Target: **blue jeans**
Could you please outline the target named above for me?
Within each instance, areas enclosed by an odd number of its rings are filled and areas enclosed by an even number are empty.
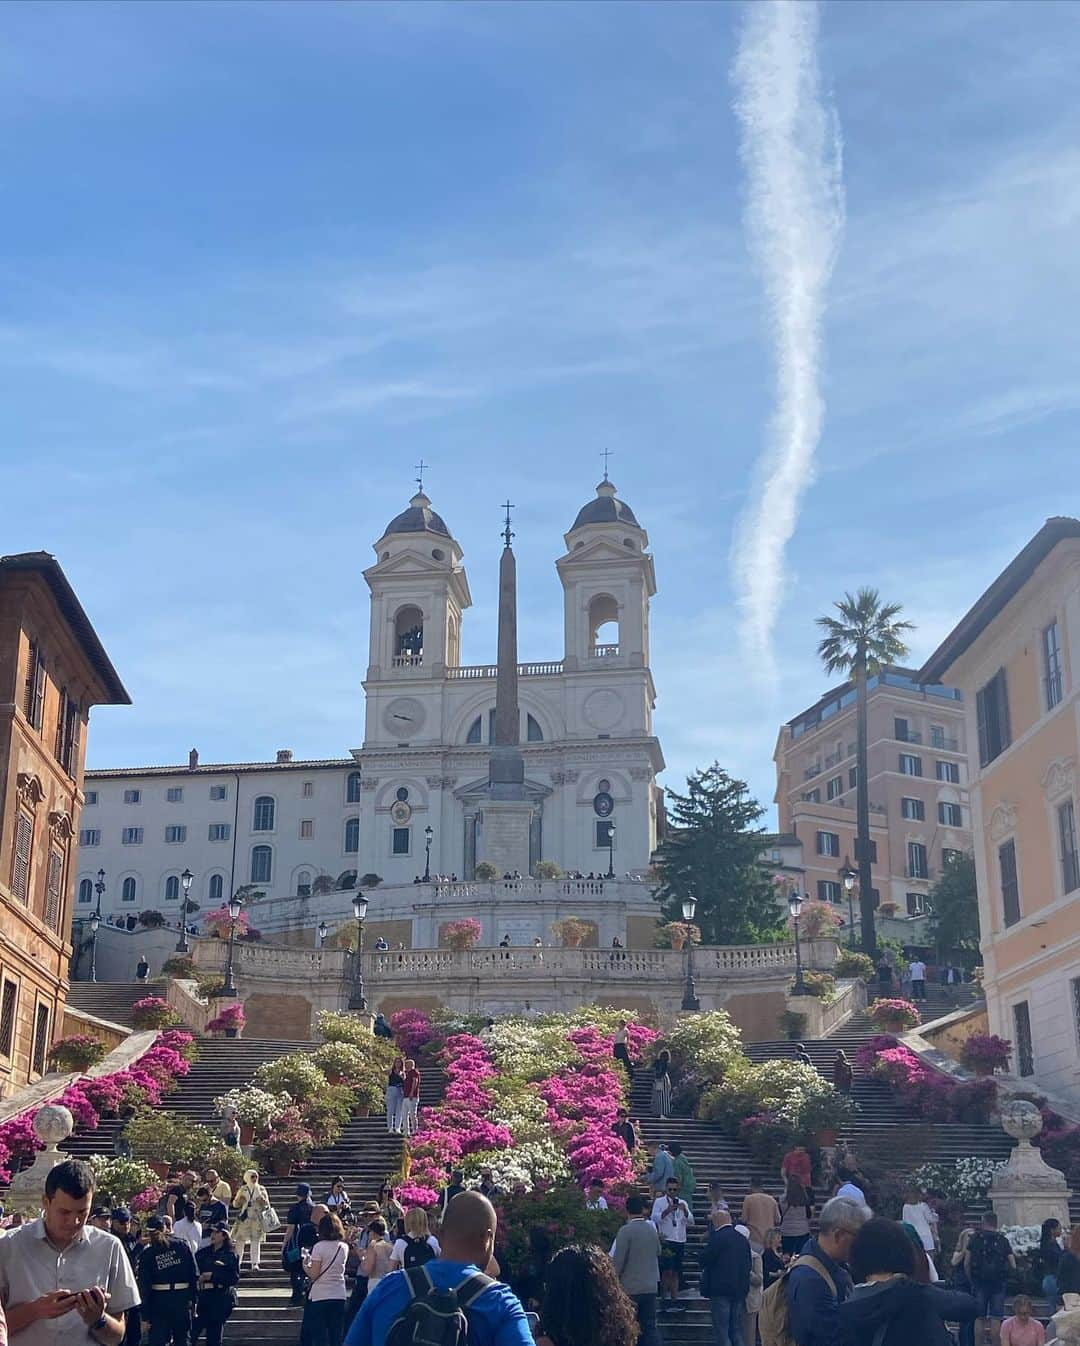
[[[396,1131],[401,1129],[402,1117],[403,1090],[401,1086],[391,1085],[386,1088],[386,1106],[387,1126],[389,1131]]]
[[[657,1327],[657,1293],[631,1296],[634,1300],[639,1325],[641,1329],[638,1346],[660,1346],[660,1340]]]
[[[709,1302],[714,1334],[714,1346],[746,1346],[742,1336],[740,1316],[741,1301],[725,1297],[710,1297]]]

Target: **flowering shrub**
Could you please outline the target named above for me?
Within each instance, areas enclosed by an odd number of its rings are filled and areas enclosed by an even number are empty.
[[[250,920],[247,912],[241,909],[234,922],[227,905],[209,912],[202,919],[203,929],[209,934],[219,937],[229,937],[230,927],[234,927],[237,936],[244,936],[250,929]]]
[[[551,932],[553,936],[561,941],[564,947],[575,947],[579,945],[594,932],[596,928],[594,923],[579,917],[571,916],[553,922],[551,926]]]
[[[304,1054],[294,1053],[262,1064],[255,1071],[252,1081],[255,1085],[270,1092],[287,1094],[293,1101],[315,1097],[326,1085],[326,1078],[313,1059]]]
[[[108,1157],[96,1154],[90,1156],[89,1161],[95,1175],[95,1200],[107,1202],[113,1207],[123,1205],[143,1191],[156,1185],[157,1179],[153,1170],[146,1164],[134,1159]]]
[[[858,1050],[855,1067],[890,1085],[904,1104],[928,1120],[935,1121],[955,1120],[969,1122],[986,1121],[996,1105],[997,1087],[991,1078],[958,1083],[932,1070],[914,1053],[899,1043],[895,1037],[885,1034],[873,1038]]]
[[[874,980],[876,976],[876,971],[873,961],[868,955],[852,949],[843,949],[838,954],[835,970],[837,977],[859,979],[868,983]]]
[[[450,922],[443,926],[442,931],[448,945],[452,949],[458,951],[464,951],[471,948],[478,943],[483,933],[481,923],[473,918],[465,918],[457,921]]]
[[[132,1019],[135,1027],[142,1030],[159,1029],[176,1025],[180,1022],[179,1016],[173,1011],[165,999],[155,996],[149,996],[136,1001],[132,1007]]]
[[[803,902],[798,920],[801,937],[812,939],[833,934],[843,922],[842,914],[830,903],[813,900]],[[787,922],[788,930],[794,930],[794,920],[789,916]]]
[[[129,1209],[135,1214],[150,1212],[154,1211],[162,1195],[162,1189],[156,1185],[150,1185],[134,1196],[129,1203]]]
[[[421,1011],[409,1009],[399,1011],[391,1015],[390,1024],[398,1046],[405,1056],[414,1057],[430,1042],[433,1036],[431,1021],[428,1015]]]
[[[1003,1069],[1007,1067],[1012,1051],[1012,1042],[994,1034],[973,1034],[966,1039],[961,1048],[961,1061],[970,1068],[985,1067],[992,1069]]]
[[[217,1016],[208,1022],[206,1026],[206,1031],[217,1031],[238,1030],[243,1028],[246,1022],[246,1015],[242,1004],[236,1003],[224,1007]]]
[[[1041,1226],[1005,1226],[999,1230],[1007,1239],[1013,1252],[1018,1256],[1029,1255],[1037,1251],[1040,1245],[1041,1233]]]
[[[341,1011],[320,1011],[316,1018],[317,1031],[326,1042],[347,1042],[362,1046],[371,1042],[372,1034],[366,1022],[355,1014]]]
[[[106,1046],[102,1040],[90,1034],[74,1034],[57,1040],[49,1050],[49,1063],[57,1069],[65,1071],[84,1071],[101,1062],[106,1054]]]
[[[726,1011],[721,1010],[681,1017],[661,1039],[654,1035],[650,1056],[655,1057],[656,1051],[663,1047],[671,1051],[673,1069],[677,1074],[687,1070],[692,1070],[709,1081],[720,1082],[731,1063],[742,1059],[740,1032]]]
[[[874,1026],[882,1029],[894,1031],[916,1027],[920,1022],[919,1011],[912,1002],[898,998],[876,999],[870,1006],[868,1012],[869,1017]]]
[[[314,1147],[315,1142],[311,1132],[305,1126],[297,1109],[290,1106],[275,1121],[272,1128],[264,1138],[255,1143],[252,1149],[253,1156],[257,1161],[274,1167],[291,1165],[306,1158]]]
[[[280,1114],[291,1101],[285,1092],[271,1092],[252,1085],[231,1090],[213,1100],[214,1112],[220,1116],[224,1116],[233,1108],[241,1125],[251,1126],[260,1131],[267,1129],[274,1117]]]
[[[911,1184],[923,1190],[936,1193],[965,1207],[985,1199],[989,1191],[994,1174],[1007,1166],[1005,1162],[972,1157],[960,1159],[952,1163],[929,1163],[921,1165],[914,1169],[908,1177]]]
[[[363,1050],[357,1045],[346,1043],[324,1043],[311,1054],[311,1059],[320,1070],[329,1078],[335,1076],[346,1081],[361,1078],[365,1072],[366,1060]]]
[[[834,998],[836,991],[836,979],[832,974],[823,971],[807,970],[803,974],[803,982],[805,989],[805,994],[819,998],[828,1005]],[[789,993],[793,993],[794,989],[793,981]]]

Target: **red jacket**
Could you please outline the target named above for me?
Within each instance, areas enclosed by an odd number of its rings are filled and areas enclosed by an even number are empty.
[[[419,1098],[421,1082],[421,1076],[418,1069],[414,1068],[405,1072],[403,1093],[404,1097],[410,1099]]]

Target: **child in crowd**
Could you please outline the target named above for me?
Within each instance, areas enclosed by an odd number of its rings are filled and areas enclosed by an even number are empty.
[[[1023,1295],[1017,1295],[1014,1301],[1014,1316],[1005,1319],[1001,1327],[1000,1342],[1002,1346],[1045,1346],[1045,1330],[1041,1322],[1033,1316],[1033,1303],[1030,1297]]]

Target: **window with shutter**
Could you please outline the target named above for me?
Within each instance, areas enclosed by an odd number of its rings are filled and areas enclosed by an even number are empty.
[[[32,642],[30,652],[24,709],[27,717],[33,727],[40,731],[42,727],[46,679],[44,655],[39,644]]]
[[[43,917],[46,925],[54,931],[59,931],[62,900],[62,886],[64,861],[62,852],[51,848],[49,856]]]
[[[36,1011],[34,1036],[31,1067],[33,1073],[39,1075],[44,1074],[46,1062],[46,1054],[48,1043],[50,1014],[48,1005],[39,1002]]]
[[[1016,858],[1015,842],[1011,840],[999,847],[999,857],[1004,923],[1008,927],[1018,922],[1021,917]]]
[[[16,982],[6,979],[3,984],[2,1001],[0,1001],[0,1054],[10,1058],[13,1050],[18,998],[18,986]]]
[[[62,688],[60,695],[60,701],[57,716],[54,756],[57,761],[63,763],[63,756],[65,736],[65,728],[67,720],[68,692]]]
[[[981,765],[985,766],[999,755],[1010,745],[1011,739],[1009,710],[1005,670],[1001,668],[977,694],[977,716],[980,758]]]
[[[27,814],[21,811],[17,815],[13,853],[12,886],[13,896],[24,905],[28,903],[30,870],[33,834],[33,819]]]

